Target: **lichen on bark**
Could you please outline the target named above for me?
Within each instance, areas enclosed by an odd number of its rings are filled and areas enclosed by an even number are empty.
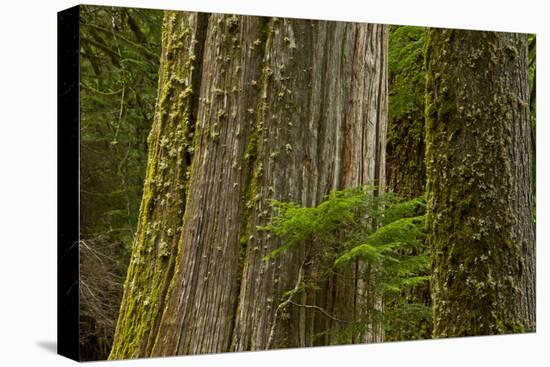
[[[256,193],[249,220],[251,231],[248,237],[232,350],[250,350],[357,342],[364,339],[339,336],[343,327],[314,309],[296,305],[312,305],[326,310],[337,318],[352,319],[358,290],[353,282],[344,282],[336,275],[330,280],[319,281],[320,263],[315,263],[314,248],[287,251],[275,259],[264,259],[282,244],[267,232],[258,229],[268,223],[272,214],[270,200],[294,201],[306,206],[317,205],[330,190],[383,180],[384,164],[383,147],[385,127],[386,89],[386,64],[383,55],[387,45],[386,27],[375,25],[310,21],[287,19],[272,20],[267,25],[268,32],[262,68],[260,114],[261,133],[258,137],[257,164],[261,169],[256,176]],[[297,279],[306,282],[321,282],[320,289],[300,292],[293,301],[280,309],[286,298],[281,296],[296,286]],[[353,277],[354,271],[347,271],[346,275]]]
[[[304,263],[309,259],[306,252],[289,252],[275,261],[265,261],[265,256],[281,244],[259,228],[268,222],[272,213],[269,203],[272,198],[297,201],[305,205],[315,205],[332,189],[385,181],[384,146],[386,126],[386,67],[387,29],[380,25],[212,14],[206,19],[197,14],[167,12],[164,26],[162,64],[156,117],[151,133],[148,173],[142,205],[142,216],[128,276],[126,291],[117,328],[117,337],[111,358],[192,354],[364,341],[360,338],[338,339],[332,335],[341,328],[312,309],[291,306],[282,318],[276,311],[283,293],[293,287],[303,268],[304,277],[314,278],[315,268]],[[358,285],[335,278],[325,283],[319,294],[304,292],[297,301],[322,307],[342,318],[351,318],[357,310]],[[177,152],[188,152],[183,162]],[[151,252],[140,250],[153,243]],[[142,297],[153,297],[145,306]]]
[[[433,304],[434,337],[478,335],[531,331],[535,330],[535,249],[534,226],[532,219],[531,161],[527,74],[527,34],[431,29],[426,34],[427,81],[426,86],[426,124],[428,195],[428,229],[433,258],[431,284]]]
[[[191,155],[194,125],[194,98],[198,85],[194,85],[199,61],[196,56],[201,53],[200,38],[205,17],[194,13],[165,12],[163,28],[163,37],[156,111],[148,140],[149,154],[139,221],[132,250],[132,255],[124,287],[124,293],[110,359],[133,358],[145,355],[151,350],[154,340],[167,291],[177,258],[183,213],[185,206],[189,164]]]

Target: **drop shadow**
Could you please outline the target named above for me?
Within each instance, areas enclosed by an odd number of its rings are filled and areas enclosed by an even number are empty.
[[[56,354],[57,354],[57,342],[55,341],[37,341],[36,344],[37,345],[43,349],[51,353]]]

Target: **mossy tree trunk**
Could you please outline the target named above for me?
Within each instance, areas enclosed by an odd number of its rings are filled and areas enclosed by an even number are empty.
[[[152,129],[148,137],[149,154],[138,226],[135,237],[113,344],[110,358],[134,358],[149,354],[156,338],[167,292],[174,273],[181,235],[182,219],[186,204],[189,171],[193,147],[193,137],[196,108],[196,97],[192,92],[199,84],[201,47],[204,41],[204,32],[207,19],[206,15],[167,12],[164,18],[157,104]]]
[[[347,270],[350,281],[335,277],[319,292],[301,292],[286,309],[279,308],[284,292],[294,288],[298,281],[316,278],[317,265],[307,249],[296,249],[268,262],[263,258],[282,244],[257,227],[268,224],[271,214],[270,199],[293,200],[305,205],[316,205],[331,189],[385,181],[384,148],[386,121],[386,72],[387,32],[385,26],[213,14],[208,17],[191,13],[167,12],[165,18],[157,114],[151,134],[149,163],[139,228],[135,243],[111,359],[131,357],[205,353],[335,343],[331,340],[314,341],[313,334],[338,330],[341,326],[336,320],[350,320],[359,310],[361,287],[355,283],[355,269]],[[346,342],[363,341],[349,337]],[[328,319],[319,309],[332,316]]]
[[[533,206],[531,160],[532,160],[529,116],[527,68],[527,35],[506,33],[430,29],[427,33],[426,47],[427,73],[426,118],[429,241],[433,253],[431,282],[433,303],[434,337],[445,337],[535,331],[535,243],[532,210]]]

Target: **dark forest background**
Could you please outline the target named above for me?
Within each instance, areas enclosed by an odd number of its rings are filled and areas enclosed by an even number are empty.
[[[156,10],[82,6],[80,29],[81,51],[81,103],[81,247],[81,343],[83,360],[105,359],[110,350],[122,293],[122,286],[130,257],[133,238],[137,223],[147,160],[147,140],[155,107],[157,90],[161,32],[163,12]]]

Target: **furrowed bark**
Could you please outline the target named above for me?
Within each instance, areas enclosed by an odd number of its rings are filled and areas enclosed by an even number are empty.
[[[191,151],[194,120],[192,106],[197,86],[192,83],[196,78],[196,65],[200,63],[200,45],[204,42],[202,28],[207,17],[194,13],[166,12],[164,21],[163,44],[159,76],[158,97],[155,116],[149,138],[149,156],[139,221],[134,242],[112,350],[109,359],[132,358],[147,355],[156,336],[167,290],[174,271],[174,265],[178,256],[178,240],[181,236],[182,220],[186,200],[187,180]]]
[[[527,70],[527,35],[506,33],[430,29],[427,34],[427,84],[426,117],[428,196],[428,218],[429,240],[433,254],[431,287],[433,303],[434,337],[445,337],[535,331],[535,252],[532,186]]]
[[[182,104],[190,106],[194,136],[180,143],[189,150],[190,169],[183,183],[184,190],[158,208],[170,207],[176,212],[157,212],[170,217],[177,217],[177,222],[160,223],[155,233],[161,244],[174,226],[172,240],[161,257],[169,264],[161,268],[144,266],[149,257],[130,267],[127,284],[135,284],[124,300],[117,330],[118,342],[110,357],[177,355],[354,342],[363,342],[362,338],[337,339],[334,335],[342,326],[339,320],[349,320],[362,310],[359,298],[364,286],[355,282],[356,268],[345,270],[351,280],[334,277],[318,292],[307,291],[289,301],[287,309],[276,312],[283,293],[296,285],[298,279],[318,280],[319,266],[307,248],[290,251],[268,262],[263,258],[282,244],[257,227],[268,223],[272,214],[269,199],[292,200],[309,206],[318,204],[330,190],[359,185],[384,183],[384,147],[386,123],[386,63],[387,29],[377,25],[222,15],[214,14],[208,18],[206,27],[195,24],[197,14],[178,13],[187,38],[198,39],[201,28],[206,30],[202,55],[190,52],[202,42],[180,49],[174,56],[175,63],[193,61],[194,70],[161,67],[160,92],[166,78],[184,78],[183,87],[200,72],[200,93],[188,101],[183,94],[173,93],[174,98],[168,99],[159,92],[159,117],[153,128],[148,178],[153,183],[162,172],[173,172],[170,165],[161,169],[158,157],[163,136],[170,133],[161,129],[164,108]],[[141,247],[150,240],[145,229],[158,218],[154,217],[142,219],[133,253],[141,255]],[[135,294],[152,294],[158,288],[162,290],[154,303],[154,312],[147,312]],[[148,183],[145,191],[142,212],[153,216],[157,207],[149,209],[156,185]],[[166,55],[179,32],[167,21],[163,43]],[[321,332],[326,334],[322,340],[313,336]],[[198,93],[194,84],[189,92]],[[170,140],[164,143],[171,149]]]
[[[192,165],[189,194],[182,225],[183,229],[180,241],[180,250],[170,293],[152,355],[191,354],[228,351],[230,344],[238,291],[241,219],[243,208],[240,200],[246,189],[247,172],[245,163],[251,128],[254,123],[254,115],[248,111],[256,105],[257,93],[253,81],[260,77],[261,49],[254,44],[262,35],[263,18],[220,15],[212,15],[209,21],[205,46],[194,158]]]
[[[355,341],[350,337],[344,340],[335,336],[343,324],[334,319],[352,320],[359,289],[354,280],[355,271],[345,271],[346,281],[337,276],[323,283],[321,291],[302,292],[280,309],[283,293],[294,288],[301,269],[305,281],[316,281],[320,264],[316,264],[311,249],[298,249],[286,252],[276,259],[266,261],[265,257],[282,244],[263,231],[257,229],[267,224],[272,213],[268,200],[294,201],[306,206],[317,205],[330,190],[370,183],[383,184],[384,172],[383,146],[386,120],[386,62],[383,56],[386,50],[387,35],[384,26],[282,19],[270,21],[264,62],[258,131],[258,157],[255,170],[249,224],[243,238],[246,243],[245,262],[232,350],[252,350],[283,347],[293,347],[350,342]],[[324,338],[314,338],[317,333],[326,333]],[[326,316],[319,309],[325,310],[332,318]]]

